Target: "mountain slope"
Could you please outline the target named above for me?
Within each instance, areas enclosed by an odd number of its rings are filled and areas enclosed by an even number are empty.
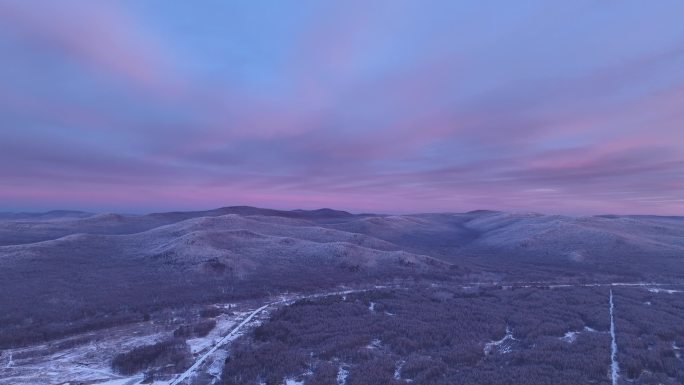
[[[135,216],[107,214],[59,218],[0,220],[0,277],[0,345],[23,343],[114,323],[136,321],[151,309],[242,298],[253,298],[286,291],[303,291],[346,284],[366,284],[402,280],[511,282],[527,280],[605,282],[655,280],[684,281],[684,219],[679,217],[627,216],[576,217],[487,211],[406,215],[356,215],[331,209],[282,211],[239,206],[199,212],[171,212]]]
[[[0,246],[0,308],[4,309],[0,317],[0,345],[21,343],[55,336],[113,322],[140,319],[149,309],[240,298],[253,298],[283,291],[303,291],[342,284],[382,282],[397,278],[444,277],[455,271],[453,265],[432,257],[407,252],[393,244],[367,236],[314,226],[302,213],[273,220],[261,215],[247,216],[232,214],[210,217],[197,217],[131,234],[70,234],[60,238],[27,244]],[[90,220],[108,230],[107,224],[129,220],[124,216],[100,215],[79,222]]]

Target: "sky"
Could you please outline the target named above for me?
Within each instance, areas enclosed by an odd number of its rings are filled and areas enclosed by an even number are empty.
[[[641,1],[622,0],[414,1],[174,1],[170,0],[72,1],[4,0],[0,2],[0,211],[63,209],[129,212],[214,208],[234,204],[286,209],[330,207],[358,212],[405,213],[486,209],[583,215],[600,213],[684,215],[684,2],[677,0]]]

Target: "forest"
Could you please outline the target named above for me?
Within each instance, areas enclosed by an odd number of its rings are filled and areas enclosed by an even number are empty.
[[[236,342],[226,363],[222,379],[224,385],[261,383],[276,385],[289,378],[308,384],[336,384],[341,375],[348,385],[365,384],[402,384],[408,382],[430,385],[463,384],[573,384],[584,383],[609,384],[610,347],[608,303],[608,290],[604,288],[569,288],[555,289],[523,288],[506,290],[499,287],[466,289],[444,285],[420,285],[409,290],[384,290],[312,300],[303,300],[274,312],[270,320]]]

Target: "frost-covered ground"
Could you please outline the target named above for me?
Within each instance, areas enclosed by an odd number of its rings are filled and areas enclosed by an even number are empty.
[[[620,334],[643,328],[635,320],[645,320],[657,310],[651,325],[655,331],[661,318],[677,316],[667,312],[684,298],[684,264],[680,263],[684,245],[684,218],[673,217],[625,216],[570,217],[524,213],[478,212],[405,215],[353,214],[331,210],[282,211],[241,207],[232,207],[202,212],[175,212],[135,216],[111,214],[57,213],[41,216],[8,216],[0,220],[0,294],[0,347],[32,345],[0,352],[0,385],[86,383],[126,384],[140,382],[141,376],[122,377],[109,370],[113,355],[170,338],[183,320],[139,322],[148,309],[183,307],[187,304],[223,302],[230,298],[260,298],[257,302],[242,305],[234,313],[215,316],[216,326],[206,337],[188,337],[187,343],[195,366],[184,376],[166,374],[168,383],[210,384],[220,377],[231,331],[265,303],[288,304],[298,296],[274,297],[285,291],[313,291],[345,285],[364,287],[380,282],[430,282],[437,304],[454,298],[439,285],[460,285],[468,299],[489,288],[506,289],[504,296],[521,289],[548,290],[593,290],[607,294],[612,287],[616,292],[617,343],[621,344]],[[504,336],[505,323],[480,338],[472,349],[479,354],[489,348],[488,361],[526,353],[515,339],[535,338],[534,331],[522,329],[518,320]],[[548,334],[550,347],[569,350],[578,349],[590,338],[608,338],[607,326],[596,332],[580,322],[564,324],[563,318],[549,320],[559,327],[535,332]],[[669,327],[659,334],[667,337],[667,347],[648,342],[669,355],[662,359],[669,367],[678,366],[681,353],[683,330]],[[407,322],[404,313],[372,297],[362,305],[363,317],[386,318],[392,322]],[[393,347],[387,335],[360,341],[364,354],[382,354]],[[256,325],[272,308],[257,313],[232,338]],[[405,381],[418,363],[408,361],[397,373]],[[103,325],[126,325],[63,338],[74,330],[95,330]],[[631,351],[620,346],[620,355],[635,354],[640,348],[636,342]],[[302,381],[303,371],[287,374],[290,381]],[[352,384],[355,368],[345,361]],[[632,289],[633,303],[622,297]],[[630,375],[625,363],[622,375]],[[394,357],[391,367],[403,357]],[[47,338],[51,343],[34,344]]]
[[[131,385],[140,383],[143,379],[142,375],[123,376],[113,372],[110,366],[113,356],[137,347],[156,343],[172,336],[175,323],[142,322],[133,325],[129,325],[92,332],[29,347],[4,351],[0,359],[7,358],[0,366],[0,385],[27,385],[82,384]],[[215,349],[207,354],[225,335],[229,334],[236,324],[252,313],[241,311],[233,314],[222,314],[216,318],[216,327],[205,337],[191,339],[187,340],[193,354],[197,357],[207,355],[202,362],[207,364],[207,370],[217,378],[220,374],[226,353]],[[164,383],[157,380],[157,384]]]
[[[125,378],[112,372],[109,364],[113,355],[119,352],[139,346],[152,344],[168,336],[169,332],[162,327],[151,324],[138,324],[79,335],[47,344],[43,344],[24,348],[5,351],[2,355],[11,357],[11,361],[0,370],[0,385],[26,385],[59,384],[73,382],[120,384],[127,384],[133,379],[141,380],[143,377]],[[82,339],[88,342],[64,349],[60,349],[59,344],[68,345],[70,341],[77,341]]]
[[[114,355],[145,345],[150,345],[171,337],[179,321],[173,318],[167,323],[157,321],[145,322],[78,335],[44,344],[17,349],[5,350],[0,357],[0,385],[51,385],[56,384],[139,385],[143,380],[143,374],[124,376],[112,371],[110,364]],[[222,308],[229,312],[221,314],[214,318],[216,325],[206,336],[186,340],[194,359],[193,364],[184,372],[166,379],[155,379],[154,385],[166,385],[215,384],[219,381],[230,343],[247,331],[261,324],[272,308],[284,306],[303,298],[318,298],[330,295],[344,295],[365,290],[364,289],[326,292],[306,295],[294,294],[284,294],[268,301],[254,310],[253,304],[217,304],[214,308]],[[290,383],[295,383],[295,379],[289,379]]]

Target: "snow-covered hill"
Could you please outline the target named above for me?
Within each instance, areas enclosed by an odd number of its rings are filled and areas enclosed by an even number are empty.
[[[47,337],[56,330],[88,328],[93,318],[101,322],[117,322],[112,314],[124,318],[137,317],[149,308],[230,298],[247,298],[288,290],[316,290],[341,284],[368,283],[392,280],[420,279],[468,281],[477,280],[563,279],[582,280],[678,280],[684,280],[684,218],[674,217],[632,216],[605,216],[577,217],[486,211],[405,215],[353,214],[329,209],[283,211],[244,207],[228,207],[209,211],[159,213],[135,216],[114,214],[76,215],[70,212],[18,219],[5,215],[0,223],[0,308],[0,328],[8,344]],[[55,322],[70,325],[51,328]]]

